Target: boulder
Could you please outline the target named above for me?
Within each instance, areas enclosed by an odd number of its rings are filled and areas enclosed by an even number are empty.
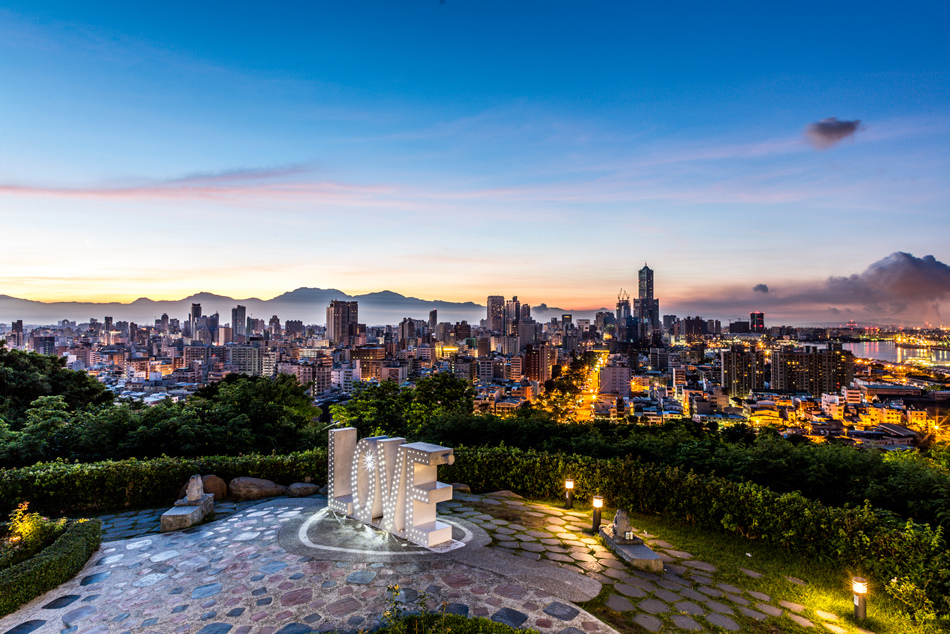
[[[203,480],[204,492],[213,494],[216,502],[227,498],[228,493],[227,484],[222,478],[212,474],[212,475],[203,476]]]
[[[471,493],[471,489],[468,484],[458,483],[452,483],[453,492],[464,493]]]
[[[268,480],[249,477],[239,477],[234,479],[229,483],[228,488],[230,494],[232,498],[239,501],[248,500],[254,500],[269,497],[283,495],[287,492],[287,487],[280,485]]]
[[[219,501],[227,498],[228,494],[227,485],[223,479],[215,475],[202,476],[203,488],[204,493],[210,493],[214,495],[214,500]],[[187,491],[190,481],[181,488],[178,499],[187,498]]]
[[[321,490],[316,484],[297,482],[290,485],[287,490],[287,494],[291,497],[305,497],[315,495]]]

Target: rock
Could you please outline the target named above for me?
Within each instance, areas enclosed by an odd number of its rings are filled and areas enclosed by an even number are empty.
[[[632,530],[627,513],[624,509],[618,509],[613,520],[613,530],[615,535],[623,537],[626,532]]]
[[[203,481],[200,475],[192,475],[186,487],[186,499],[190,502],[198,502],[204,493]]]
[[[297,482],[290,485],[287,489],[287,494],[291,497],[305,497],[314,495],[319,492],[319,487],[315,484]]]
[[[286,486],[278,485],[271,481],[263,479],[248,477],[239,477],[234,479],[229,483],[228,488],[231,497],[238,501],[259,499],[273,496],[284,495],[287,490]]]
[[[324,484],[320,489],[319,492],[322,496],[327,494],[329,489],[328,484]]]
[[[166,532],[184,529],[192,526],[201,522],[207,514],[203,506],[176,506],[162,514],[160,521],[161,532]]]
[[[223,479],[215,475],[207,475],[202,477],[203,481],[204,492],[213,494],[216,502],[227,498],[228,492],[227,485]]]
[[[458,483],[451,483],[454,492],[465,493],[471,493],[471,489],[468,484]]]

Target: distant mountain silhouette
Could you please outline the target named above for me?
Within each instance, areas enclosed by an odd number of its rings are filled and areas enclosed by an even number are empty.
[[[118,321],[132,321],[142,325],[151,324],[165,312],[172,318],[187,319],[192,303],[200,303],[204,315],[219,312],[221,324],[230,322],[232,308],[239,304],[246,307],[247,316],[267,320],[275,314],[284,322],[288,319],[302,320],[306,324],[324,324],[326,320],[326,308],[332,300],[355,300],[359,302],[360,321],[369,325],[396,324],[404,318],[427,319],[430,310],[437,309],[439,322],[456,322],[464,320],[476,326],[486,315],[486,306],[471,302],[455,302],[408,297],[388,290],[352,296],[340,290],[302,287],[267,300],[256,298],[237,299],[203,291],[178,300],[154,300],[143,297],[129,303],[57,302],[41,302],[0,295],[0,321],[10,322],[21,318],[25,324],[51,324],[64,319],[86,322],[93,316],[101,321],[107,315]],[[572,313],[575,318],[593,318],[595,311],[571,311],[542,305],[532,309],[532,315],[539,321],[547,321],[553,316]]]

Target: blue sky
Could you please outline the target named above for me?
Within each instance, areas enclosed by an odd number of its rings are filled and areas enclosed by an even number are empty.
[[[641,7],[630,3],[445,1],[404,3],[285,3],[272,8],[255,3],[167,3],[145,8],[115,3],[5,3],[0,10],[0,215],[5,238],[0,257],[0,294],[37,299],[173,299],[199,291],[267,298],[298,286],[337,287],[351,294],[386,289],[425,298],[483,302],[487,294],[519,295],[524,301],[578,309],[612,305],[620,287],[635,288],[635,271],[647,260],[656,271],[662,312],[729,318],[760,308],[787,324],[834,319],[933,321],[950,291],[939,265],[949,260],[950,200],[950,18],[946,3],[862,3],[814,4],[684,3]],[[836,297],[828,280],[854,275],[864,287],[883,278],[872,273],[901,259],[884,259],[894,252],[936,256],[936,277],[907,298],[887,284]],[[821,150],[805,141],[806,126],[829,117],[862,122],[855,133]],[[770,293],[752,293],[755,284],[768,284]]]

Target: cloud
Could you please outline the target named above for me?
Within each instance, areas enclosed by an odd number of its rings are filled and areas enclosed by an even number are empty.
[[[758,284],[753,287],[753,292],[766,294],[770,292],[769,287],[765,284]]]
[[[823,150],[828,149],[843,140],[855,134],[860,128],[861,120],[846,121],[831,117],[809,124],[805,129],[804,134],[807,141],[817,149]]]
[[[692,295],[687,306],[676,305],[676,310],[697,310],[720,315],[740,314],[747,312],[752,302],[767,314],[809,321],[820,315],[852,314],[919,324],[925,321],[940,321],[941,305],[950,301],[950,266],[931,255],[920,257],[898,251],[874,262],[858,273],[815,280],[782,281],[781,292],[773,290],[767,293],[758,290],[763,284],[756,285],[750,294],[748,286],[741,287],[737,285],[721,289],[714,295]]]

